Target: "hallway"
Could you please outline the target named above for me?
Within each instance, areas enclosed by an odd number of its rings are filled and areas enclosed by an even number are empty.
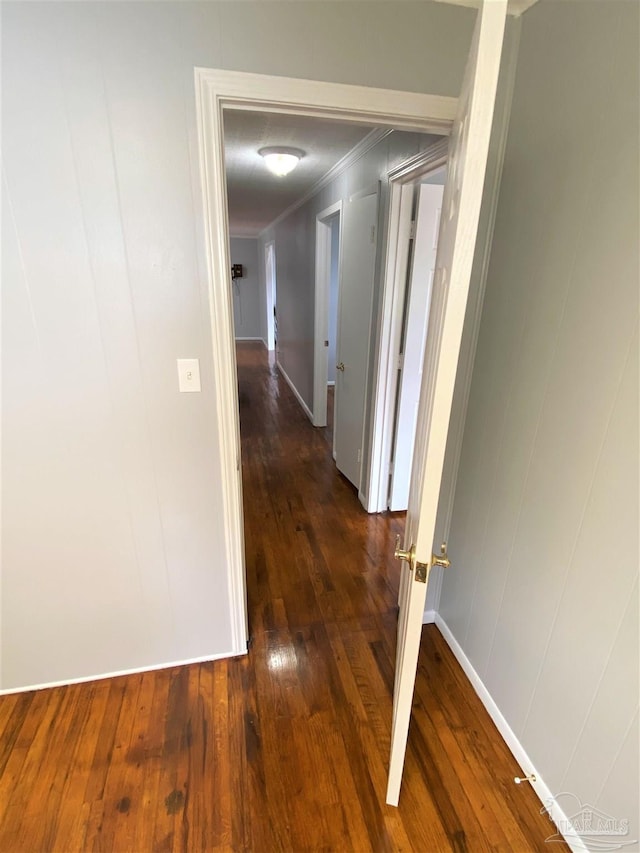
[[[0,698],[0,851],[250,851],[254,853],[321,851],[360,853],[367,851],[542,851],[552,828],[530,787],[512,783],[520,771],[435,626],[425,627],[403,787],[398,810],[384,805],[391,722],[398,566],[392,558],[394,535],[402,529],[402,517],[367,516],[352,487],[335,471],[327,431],[313,428],[261,345],[241,344],[238,353],[251,649],[247,657],[178,667]]]
[[[528,786],[515,786],[512,777],[521,772],[435,626],[425,626],[400,809],[384,806],[391,721],[399,565],[392,557],[396,534],[403,532],[404,514],[367,515],[359,502],[355,488],[338,473],[331,455],[331,429],[313,428],[262,344],[237,344],[250,628],[256,680],[256,714],[260,725],[264,781],[269,798],[275,795],[283,805],[267,849],[354,851],[367,850],[500,850],[519,851],[545,849],[544,839],[551,834],[548,819],[539,815],[540,804]]]
[[[340,624],[349,631],[395,622],[398,568],[392,558],[396,534],[402,532],[404,513],[393,516],[369,515],[363,510],[353,486],[338,473],[331,455],[330,430],[313,428],[261,343],[237,344],[250,633],[255,638],[272,631],[294,632],[319,622]]]

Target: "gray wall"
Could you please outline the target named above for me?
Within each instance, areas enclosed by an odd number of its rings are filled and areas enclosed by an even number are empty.
[[[494,225],[516,73],[522,18],[507,17],[488,153],[485,179],[464,325],[445,455],[434,543],[436,550],[443,541],[448,543],[459,461],[474,362],[488,266],[490,256]],[[424,611],[430,615],[437,610],[444,571],[439,567],[434,567],[430,574]]]
[[[638,208],[638,4],[622,2],[540,2],[524,15],[513,107],[477,355],[474,371],[449,546],[452,568],[444,577],[439,611],[553,793],[569,792],[616,818],[632,820],[628,840],[640,838],[638,818]],[[575,801],[560,802],[575,813]]]
[[[258,263],[258,242],[256,238],[230,238],[231,263],[242,263],[244,276],[236,280],[233,286],[233,302],[235,339],[263,339],[263,318],[260,313],[264,310],[264,296],[259,289],[263,286],[261,279]],[[260,251],[260,258],[264,258],[264,253]]]
[[[194,98],[193,66],[219,67],[454,95],[458,93],[475,13],[437,3],[101,2],[4,3],[2,7],[2,120],[3,167],[2,370],[2,687],[28,685],[228,652],[231,646],[226,568],[219,561],[221,536],[218,486],[220,467],[215,411]],[[203,393],[178,394],[175,359],[200,357]]]

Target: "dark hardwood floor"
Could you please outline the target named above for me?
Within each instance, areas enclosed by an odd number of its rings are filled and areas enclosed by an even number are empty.
[[[248,656],[0,698],[0,851],[295,851],[543,851],[552,829],[530,787],[512,783],[520,771],[435,626],[424,629],[404,781],[398,810],[384,804],[390,732],[399,565],[392,558],[394,536],[402,529],[402,516],[368,516],[359,505],[355,491],[336,471],[331,455],[329,430],[313,429],[262,347],[246,343],[238,351],[251,647]]]

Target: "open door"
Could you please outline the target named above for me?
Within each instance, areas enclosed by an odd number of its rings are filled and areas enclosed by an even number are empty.
[[[344,205],[341,235],[341,266],[339,290],[335,400],[334,443],[336,466],[359,490],[362,464],[362,446],[371,318],[377,239],[377,225],[379,189],[377,185],[373,191],[353,195]]]
[[[436,562],[447,565],[446,554],[432,555],[436,517],[449,422],[480,210],[505,23],[507,0],[484,0],[479,10],[450,143],[448,172],[444,195],[429,318],[405,535],[404,549],[395,551],[402,564],[390,763],[386,801],[391,805],[398,805],[407,741],[429,571]]]

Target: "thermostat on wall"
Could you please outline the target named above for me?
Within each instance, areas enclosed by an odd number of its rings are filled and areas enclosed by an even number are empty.
[[[243,264],[232,264],[232,279],[243,278]]]

